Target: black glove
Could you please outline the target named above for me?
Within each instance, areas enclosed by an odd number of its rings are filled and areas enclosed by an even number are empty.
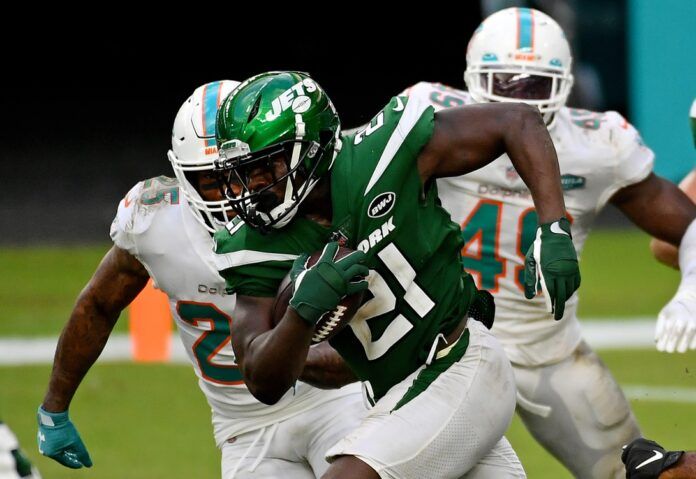
[[[626,467],[626,479],[657,479],[662,472],[675,464],[685,451],[665,451],[665,449],[655,442],[644,438],[638,438],[625,446],[621,458]]]

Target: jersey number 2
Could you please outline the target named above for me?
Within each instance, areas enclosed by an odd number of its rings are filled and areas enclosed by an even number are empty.
[[[208,381],[219,384],[228,385],[234,385],[243,384],[242,375],[236,364],[219,364],[214,362],[214,358],[223,347],[230,347],[230,329],[232,318],[210,303],[200,303],[188,301],[178,301],[176,307],[178,313],[182,320],[199,329],[203,323],[207,323],[207,328],[193,344],[192,349],[202,375]]]

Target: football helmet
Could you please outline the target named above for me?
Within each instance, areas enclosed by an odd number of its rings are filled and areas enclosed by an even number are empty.
[[[464,77],[469,92],[476,102],[523,102],[538,107],[548,124],[554,114],[565,104],[573,83],[573,77],[571,73],[572,59],[569,45],[561,28],[551,17],[539,11],[528,8],[508,8],[492,14],[481,23],[469,42],[466,55],[467,67]]]
[[[340,121],[332,102],[321,87],[305,73],[288,71],[263,73],[246,80],[222,103],[217,115],[216,138],[220,150],[217,165],[219,176],[226,187],[225,194],[232,208],[249,226],[265,231],[287,225],[317,183],[330,169],[340,149]],[[266,179],[260,184],[255,179],[260,173]],[[284,192],[279,192],[284,182]]]
[[[197,220],[212,234],[231,220],[234,214],[226,200],[210,201],[203,199],[196,187],[197,183],[193,175],[199,172],[212,171],[218,155],[215,139],[215,122],[218,106],[231,91],[239,85],[237,81],[223,80],[205,84],[197,88],[193,93],[182,105],[178,112],[174,122],[172,134],[172,147],[167,154],[179,183],[182,193],[191,206]]]

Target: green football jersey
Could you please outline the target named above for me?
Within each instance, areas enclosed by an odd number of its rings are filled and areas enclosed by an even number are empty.
[[[434,123],[434,112],[428,105],[405,97],[394,97],[388,105],[373,118],[369,125],[352,135],[342,137],[343,145],[331,171],[332,227],[327,229],[310,220],[298,217],[286,227],[263,235],[238,221],[216,235],[217,252],[220,260],[218,266],[230,290],[242,295],[275,296],[278,286],[299,254],[320,250],[331,237],[340,237],[348,247],[365,251],[370,269],[369,288],[363,304],[347,327],[331,340],[332,346],[338,351],[361,380],[370,382],[376,399],[423,364],[438,333],[449,333],[465,314],[476,289],[470,276],[464,272],[459,258],[462,245],[460,230],[440,204],[434,180],[423,188],[415,159],[431,137]]]

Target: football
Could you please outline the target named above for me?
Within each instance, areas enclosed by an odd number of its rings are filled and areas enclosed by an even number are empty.
[[[364,291],[343,297],[340,302],[334,310],[326,312],[318,321],[315,328],[315,333],[312,338],[312,344],[316,344],[329,339],[336,335],[340,331],[348,324],[361,305],[363,299]],[[275,326],[283,317],[293,293],[292,288],[292,282],[289,273],[281,283],[273,307],[273,322]],[[345,247],[340,247],[335,258],[338,259],[343,258],[354,251]],[[321,250],[312,254],[308,259],[307,266],[310,267],[316,263],[321,255]]]

